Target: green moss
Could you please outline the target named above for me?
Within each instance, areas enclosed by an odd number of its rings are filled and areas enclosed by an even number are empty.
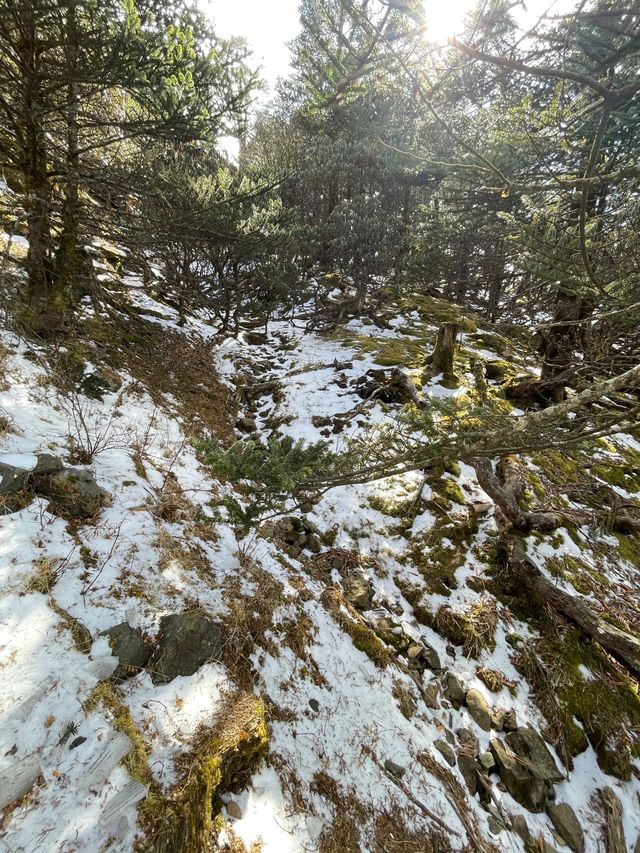
[[[485,374],[487,379],[502,382],[512,379],[519,373],[519,368],[512,363],[504,360],[492,360],[485,363]]]
[[[340,625],[349,635],[355,647],[366,655],[378,666],[382,668],[388,665],[392,658],[392,654],[386,646],[374,632],[364,624],[345,619]]]
[[[624,780],[631,779],[632,767],[631,762],[639,747],[637,731],[640,724],[640,704],[635,683],[613,666],[605,653],[595,644],[587,644],[578,629],[568,628],[561,633],[548,634],[534,644],[528,643],[514,661],[517,668],[529,681],[535,698],[548,723],[549,732],[566,764],[571,767],[573,757],[585,749],[589,741],[596,752],[599,765],[603,771]],[[586,676],[583,667],[591,674]]]
[[[498,353],[500,355],[505,355],[511,350],[511,343],[508,338],[496,333],[478,332],[470,335],[470,340],[477,344],[482,348]]]
[[[561,451],[551,449],[532,454],[531,460],[544,474],[549,481],[555,484],[564,485],[571,483],[579,483],[585,481],[585,469],[589,458],[581,450],[565,450]]]
[[[621,559],[640,569],[640,535],[629,535],[615,534],[618,541],[618,552]]]
[[[216,819],[221,807],[221,794],[247,784],[258,763],[268,749],[268,736],[264,704],[260,698],[248,693],[231,699],[221,715],[220,725],[202,730],[197,734],[191,752],[181,759],[181,780],[167,795],[157,792],[142,802],[140,808],[140,822],[145,837],[140,849],[163,853],[200,853],[212,849]]]
[[[597,477],[610,485],[622,488],[629,492],[634,493],[640,491],[640,454],[632,450],[625,450],[625,459],[609,463],[598,462],[591,465],[591,472],[593,476]]]
[[[123,761],[124,765],[134,779],[146,785],[150,785],[153,779],[148,760],[149,750],[124,700],[122,692],[111,681],[102,681],[95,687],[85,705],[85,712],[90,712],[98,707],[102,707],[113,723],[116,730],[126,735],[132,743],[132,748]]]

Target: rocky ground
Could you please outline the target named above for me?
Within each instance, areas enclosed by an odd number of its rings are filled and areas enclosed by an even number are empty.
[[[223,341],[200,319],[179,328],[172,310],[142,294],[133,275],[123,278],[132,310],[115,324],[88,311],[76,340],[54,354],[5,332],[0,355],[0,719],[0,848],[10,851],[187,850],[343,851],[522,850],[626,851],[634,849],[640,832],[637,685],[621,667],[565,619],[515,584],[498,559],[496,509],[466,464],[330,490],[305,507],[292,507],[244,537],[229,522],[221,501],[240,492],[211,476],[192,438],[213,433],[224,443],[286,436],[310,442],[326,439],[336,451],[365,426],[390,426],[416,395],[423,406],[439,398],[463,408],[478,388],[478,363],[482,364],[487,398],[505,411],[505,382],[536,371],[524,339],[487,327],[433,298],[388,305],[388,329],[356,320],[329,336],[310,333],[291,321],[273,321],[265,332]],[[529,560],[561,589],[581,596],[613,624],[632,630],[638,618],[639,537],[579,523],[524,539]],[[640,442],[634,435],[595,440],[586,452],[538,452],[525,462],[529,506],[583,508],[614,493],[633,512],[638,506]],[[464,329],[456,357],[457,382],[421,378],[440,323],[454,316]]]

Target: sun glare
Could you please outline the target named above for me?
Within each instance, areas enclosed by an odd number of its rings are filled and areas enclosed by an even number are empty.
[[[460,34],[464,20],[472,5],[471,0],[424,0],[424,14],[427,25],[425,36],[428,40],[440,44],[445,44],[450,36]]]

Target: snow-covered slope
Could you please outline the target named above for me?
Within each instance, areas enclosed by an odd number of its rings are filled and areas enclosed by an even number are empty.
[[[601,851],[619,809],[630,848],[640,832],[637,744],[638,706],[633,686],[611,662],[552,614],[524,608],[496,570],[494,509],[467,465],[457,465],[428,483],[417,472],[371,484],[335,487],[287,524],[242,537],[231,528],[219,501],[234,488],[213,479],[193,448],[195,401],[153,386],[152,379],[88,344],[81,354],[85,376],[64,392],[53,383],[45,353],[6,333],[0,374],[0,465],[31,472],[46,454],[88,472],[105,494],[95,515],[77,518],[47,494],[49,479],[26,478],[18,506],[0,517],[0,795],[4,809],[0,848],[15,851],[203,849],[204,838],[226,850],[260,842],[264,851],[398,851],[523,849],[527,839],[562,849],[561,815],[526,809],[537,797],[528,779],[519,804],[493,766],[500,743],[524,726],[544,735],[557,778],[538,778],[542,800],[571,806],[588,851]],[[129,294],[160,335],[182,335],[185,347],[203,350],[202,370],[220,377],[243,432],[315,441],[325,437],[336,450],[360,425],[392,422],[399,406],[359,398],[355,381],[371,369],[409,363],[433,340],[438,322],[428,311],[399,313],[386,331],[356,321],[330,338],[304,332],[289,322],[271,322],[264,343],[229,340],[212,346],[213,329],[196,319],[180,329],[170,310],[138,292],[132,279]],[[528,539],[529,553],[540,569],[629,625],[637,615],[635,542],[583,527]],[[163,616],[206,616],[220,641],[215,654],[194,664],[195,672],[163,681],[151,662],[122,680],[110,679],[118,662],[105,631],[125,624],[152,649],[169,630]],[[531,490],[562,496],[584,470],[584,460],[538,454],[529,467]],[[634,465],[640,445],[626,435],[598,445],[593,458],[601,475]],[[469,331],[463,345],[478,357],[499,362],[490,335]],[[424,394],[454,398],[474,382],[470,371],[457,391],[430,381]],[[625,474],[612,487],[629,500],[635,495],[635,479]],[[93,373],[101,399],[79,392]],[[526,356],[512,357],[526,370]]]

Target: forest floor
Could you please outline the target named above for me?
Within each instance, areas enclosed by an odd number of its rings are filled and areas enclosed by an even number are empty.
[[[4,332],[0,352],[0,470],[26,472],[0,520],[0,851],[96,851],[240,849],[272,851],[385,851],[571,849],[595,851],[632,849],[640,833],[640,705],[635,682],[597,646],[550,609],[513,586],[497,560],[494,508],[469,466],[456,463],[426,479],[420,472],[338,489],[243,538],[233,530],[219,504],[234,488],[211,477],[191,439],[214,433],[224,444],[247,435],[328,441],[335,450],[367,425],[393,425],[403,406],[359,396],[357,381],[370,370],[405,369],[427,401],[442,397],[462,407],[475,389],[472,359],[488,364],[488,396],[504,407],[499,385],[515,373],[536,372],[525,344],[433,298],[388,305],[389,329],[355,320],[330,335],[315,334],[288,320],[270,322],[266,333],[214,342],[215,330],[197,318],[180,327],[174,311],[143,293],[134,275],[122,279],[133,313],[98,319],[88,306],[76,339],[54,352]],[[526,538],[528,556],[555,584],[582,597],[614,624],[634,629],[640,615],[640,545],[638,538],[575,526]],[[548,451],[525,460],[530,505],[581,506],[605,484],[629,503],[639,499],[640,440],[617,434],[580,452]],[[456,356],[457,389],[419,378],[441,321],[454,314],[466,330]],[[103,491],[95,512],[76,511],[74,475],[52,492],[51,478],[61,477],[52,459],[87,473]],[[215,648],[203,660],[194,644],[202,629]],[[116,635],[129,669],[114,679]],[[148,651],[144,662],[130,652],[138,639]],[[179,623],[177,649],[166,642]]]

